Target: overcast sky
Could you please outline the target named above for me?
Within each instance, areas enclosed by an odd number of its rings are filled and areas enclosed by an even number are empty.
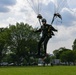
[[[55,20],[53,26],[58,29],[58,32],[54,34],[56,35],[52,37],[48,43],[47,50],[48,53],[52,53],[53,51],[53,50],[61,48],[59,47],[64,47],[72,49],[73,41],[75,40],[76,36],[76,0],[40,0],[39,9],[40,7],[39,11],[40,9],[39,13],[41,13],[44,18],[46,18],[48,23],[50,24],[53,16],[54,12],[57,12],[61,14],[62,16],[62,21],[58,18]],[[8,27],[10,23],[11,24],[15,24],[16,22],[20,22],[18,23],[22,22],[27,23],[33,26],[34,27],[40,27],[40,26],[36,17],[37,17],[38,10],[37,7],[37,3],[36,1],[38,0],[28,0],[28,1],[26,0],[0,0],[0,27]],[[32,1],[32,2],[27,2],[30,1]],[[35,3],[31,3],[33,2],[34,2]]]

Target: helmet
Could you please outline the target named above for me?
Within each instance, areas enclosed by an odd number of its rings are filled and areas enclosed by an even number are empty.
[[[46,19],[42,19],[42,22],[46,22]]]

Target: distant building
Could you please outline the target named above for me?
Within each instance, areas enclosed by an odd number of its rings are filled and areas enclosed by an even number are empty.
[[[60,64],[60,59],[54,59],[52,62],[53,64],[58,65]]]

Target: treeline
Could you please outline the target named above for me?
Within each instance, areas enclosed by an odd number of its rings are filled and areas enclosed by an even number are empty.
[[[72,46],[72,51],[71,49],[67,49],[64,47],[62,47],[58,49],[53,51],[54,57],[54,59],[60,59],[61,63],[64,63],[66,65],[76,65],[76,39],[75,39]]]
[[[76,40],[74,41],[73,50],[69,49],[67,49],[64,47],[62,47],[58,49],[53,51],[54,57],[53,55],[54,59],[59,59],[60,60],[60,64],[63,64],[64,62],[64,65],[76,65]]]
[[[33,65],[31,64],[37,65],[38,63],[38,57],[37,59],[35,55],[37,52],[37,46],[39,45],[37,45],[40,38],[40,33],[37,33],[33,32],[37,29],[35,28],[34,28],[28,24],[24,24],[23,22],[19,23],[16,23],[16,25],[9,25],[9,27],[4,28],[0,28],[0,65],[4,64],[15,65]],[[69,65],[72,61],[74,65],[76,61],[76,41],[75,39],[72,48],[73,46],[73,50],[68,49],[64,48],[63,47],[58,49],[59,50],[54,50],[53,52],[53,56],[48,55],[46,59],[44,60],[46,64],[50,63],[51,62],[55,59],[60,59],[61,62],[65,62],[66,64],[68,61]],[[43,51],[42,52],[43,54]]]
[[[40,37],[39,34],[34,33],[34,31],[37,29],[35,29],[31,26],[27,25],[29,24],[20,23],[16,23],[16,25],[9,25],[9,27],[5,28],[0,28],[0,65],[4,62],[8,62],[9,64],[13,63],[13,65],[20,65],[22,63],[24,65],[26,65],[26,63],[29,63],[33,61],[32,58],[29,57],[34,56],[37,52],[37,47],[38,41]]]

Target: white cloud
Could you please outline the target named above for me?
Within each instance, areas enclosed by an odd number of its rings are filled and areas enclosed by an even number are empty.
[[[75,3],[76,0],[67,0],[68,6],[73,9],[76,8],[76,1]]]

